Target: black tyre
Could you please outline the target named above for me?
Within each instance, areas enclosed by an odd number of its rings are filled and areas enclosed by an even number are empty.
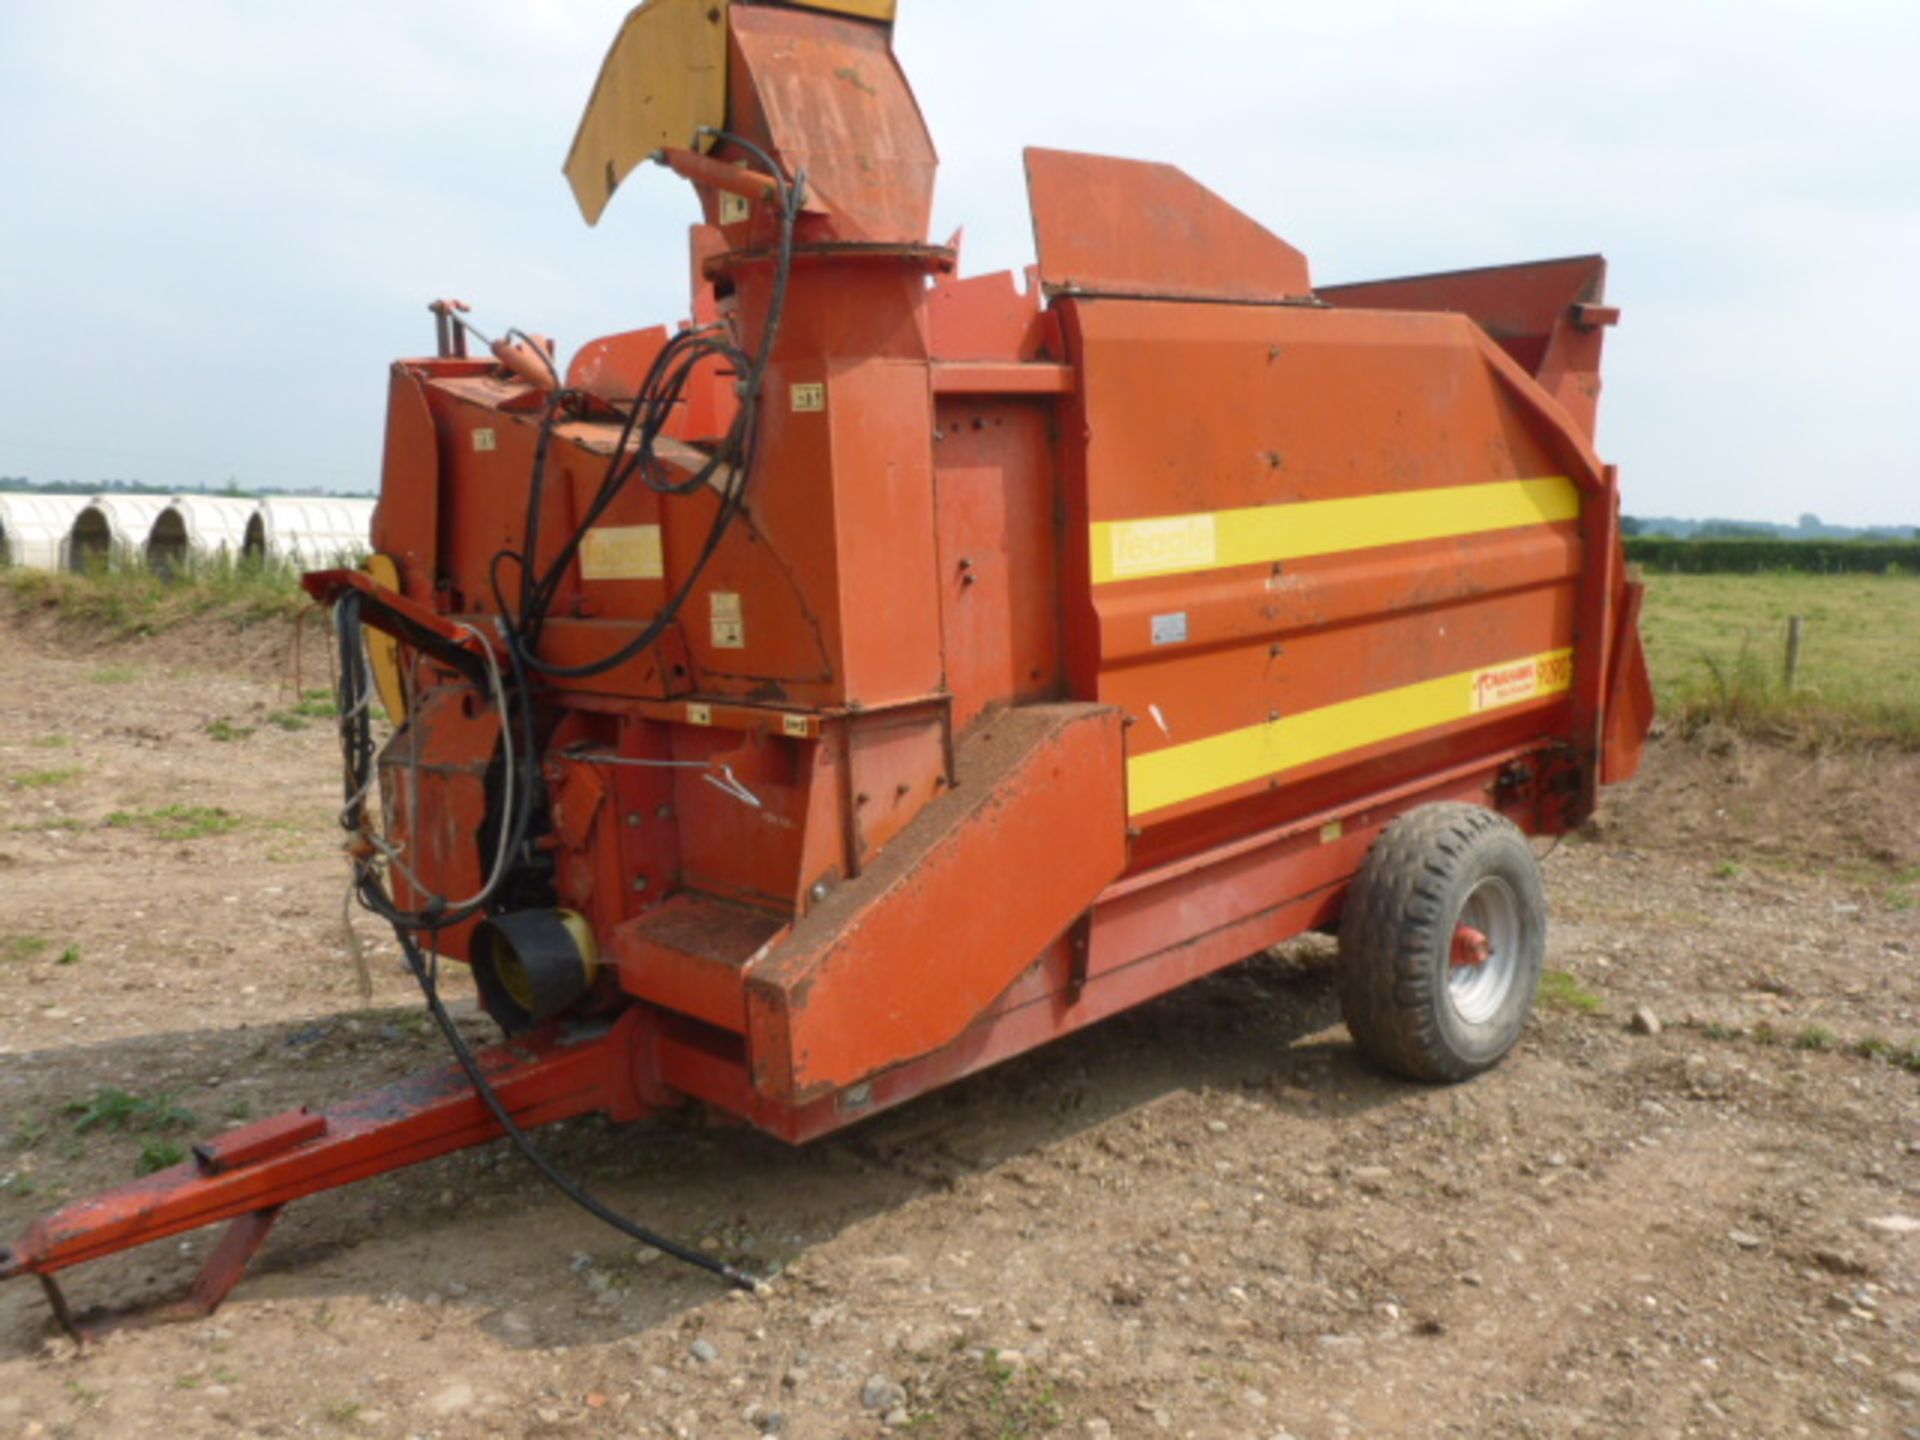
[[[1357,1044],[1374,1062],[1406,1078],[1437,1084],[1462,1081],[1497,1065],[1519,1040],[1537,997],[1545,954],[1547,915],[1541,868],[1523,833],[1503,816],[1476,806],[1440,803],[1405,814],[1383,833],[1349,892],[1340,926],[1337,985],[1344,1018]]]

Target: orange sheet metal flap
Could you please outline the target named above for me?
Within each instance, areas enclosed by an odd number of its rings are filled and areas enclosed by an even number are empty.
[[[1268,302],[1307,297],[1312,287],[1304,255],[1172,165],[1029,148],[1026,162],[1041,281],[1048,292]]]
[[[749,972],[749,1029],[755,1087],[775,1103],[798,1104],[844,1089],[890,1067],[922,1057],[955,1040],[1086,911],[1127,862],[1121,713],[1091,704],[1019,707],[984,720],[958,749],[958,784],[891,843],[870,870],[819,906]]]
[[[1463,313],[1473,319],[1531,374],[1538,375],[1557,327],[1570,320],[1573,305],[1604,298],[1607,266],[1603,256],[1586,256],[1397,278],[1321,288],[1319,297],[1336,307],[1347,308]]]
[[[1609,786],[1630,780],[1638,773],[1657,710],[1639,625],[1646,586],[1636,581],[1623,586],[1617,612],[1618,620],[1607,702],[1601,783]]]

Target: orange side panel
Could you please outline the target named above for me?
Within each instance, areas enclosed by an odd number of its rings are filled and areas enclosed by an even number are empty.
[[[1126,852],[1120,715],[1113,710],[1083,705],[1025,707],[996,718],[960,748],[957,788],[927,810],[889,847],[874,868],[817,908],[765,960],[751,967],[747,991],[755,1087],[767,1099],[791,1105],[843,1088],[949,1043],[980,1017],[1121,871]]]
[[[396,364],[391,372],[381,493],[370,535],[375,552],[392,557],[398,565],[404,594],[424,604],[433,599],[436,577],[441,476],[438,437],[420,378],[404,364]]]
[[[427,689],[414,706],[406,725],[390,739],[378,758],[381,803],[391,834],[406,838],[406,872],[395,866],[393,889],[395,901],[407,910],[424,906],[433,894],[457,903],[477,893],[493,857],[482,853],[482,831],[488,816],[487,774],[500,742],[499,717],[487,706],[467,707],[465,686],[443,685]],[[474,921],[437,933],[438,953],[465,960]],[[425,891],[417,890],[407,872],[419,880]]]
[[[1054,407],[1043,400],[958,397],[943,399],[938,408],[935,444],[940,587],[947,686],[953,697],[953,727],[962,732],[991,704],[1057,697],[1062,688],[1056,516],[1057,484],[1051,437]]]
[[[1572,415],[1589,439],[1595,434],[1605,330],[1618,316],[1604,307],[1607,264],[1603,257],[1593,255],[1563,259],[1402,278],[1323,288],[1319,297],[1340,308],[1454,312],[1468,315]]]
[[[1071,694],[1119,707],[1137,721],[1127,734],[1134,823],[1145,828],[1139,863],[1407,781],[1428,768],[1570,732],[1573,721],[1563,685],[1477,712],[1469,706],[1472,680],[1575,651],[1590,500],[1566,467],[1563,436],[1516,397],[1507,361],[1465,316],[1074,297],[1059,303],[1081,386],[1065,404],[1066,604]],[[1120,569],[1115,536],[1201,535],[1168,574]],[[1316,719],[1365,702],[1370,730],[1344,750]],[[1420,687],[1459,678],[1459,704]],[[1395,518],[1410,513],[1425,527],[1394,533]],[[1293,738],[1320,724],[1315,739],[1296,749]]]

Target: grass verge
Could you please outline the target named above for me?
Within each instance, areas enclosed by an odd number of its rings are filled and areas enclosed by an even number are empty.
[[[1597,1014],[1605,1007],[1601,997],[1585,989],[1569,972],[1549,970],[1542,974],[1538,1000],[1542,1006],[1571,1010],[1583,1014]]]
[[[1869,744],[1920,752],[1920,576],[1662,575],[1650,576],[1643,630],[1662,714],[1685,736],[1715,724],[1756,737],[1811,747]],[[1807,622],[1797,685],[1790,693],[1783,678],[1788,622],[1796,615]]]
[[[108,827],[139,829],[162,841],[185,841],[229,833],[242,825],[243,818],[223,808],[175,804],[144,811],[116,811],[106,817],[105,823]]]
[[[191,621],[217,617],[242,625],[291,618],[311,604],[299,586],[299,570],[289,565],[238,561],[221,557],[192,562],[165,576],[127,558],[114,560],[83,574],[17,569],[0,570],[0,594],[21,612],[54,611],[61,619],[85,623],[121,639],[156,635]]]

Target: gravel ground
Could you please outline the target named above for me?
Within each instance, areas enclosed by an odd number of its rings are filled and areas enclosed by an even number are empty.
[[[1472,1085],[1433,1091],[1389,1081],[1358,1060],[1337,1020],[1326,941],[1305,942],[801,1152],[694,1115],[632,1131],[579,1121],[552,1135],[553,1150],[615,1203],[668,1232],[782,1274],[767,1297],[738,1297],[632,1248],[549,1194],[497,1146],[298,1204],[282,1222],[251,1277],[211,1321],[118,1332],[82,1353],[52,1330],[31,1284],[0,1289],[0,1435],[1011,1437],[1437,1437],[1920,1436],[1920,1078],[1886,1056],[1919,1043],[1920,763],[1853,756],[1814,758],[1712,740],[1655,745],[1646,775],[1546,863],[1555,911],[1550,999],[1510,1063]],[[192,1112],[195,1133],[366,1088],[441,1060],[390,949],[362,919],[374,993],[360,996],[343,928],[344,868],[331,846],[337,756],[326,720],[294,723],[301,689],[269,649],[226,636],[91,652],[52,632],[7,621],[0,649],[0,1236],[68,1197],[127,1179],[145,1147],[175,1139],[156,1112],[77,1133],[70,1107],[113,1087]],[[73,1272],[76,1304],[125,1306],[178,1291],[207,1247],[201,1236]]]

